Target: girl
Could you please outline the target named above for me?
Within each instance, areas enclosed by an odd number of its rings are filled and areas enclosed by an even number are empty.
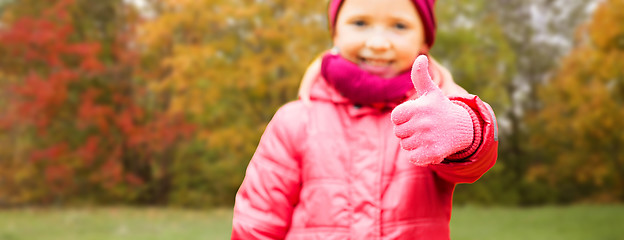
[[[331,0],[329,4],[329,19],[335,48],[309,67],[301,87],[301,99],[287,104],[280,108],[268,125],[256,151],[248,166],[245,178],[237,194],[234,209],[232,239],[448,239],[453,190],[456,184],[474,182],[494,165],[497,155],[497,146],[495,118],[489,106],[454,83],[448,72],[425,55],[433,44],[435,35],[434,0]]]

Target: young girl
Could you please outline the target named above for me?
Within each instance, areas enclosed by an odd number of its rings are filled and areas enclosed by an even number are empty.
[[[448,239],[453,191],[456,183],[473,183],[494,165],[497,155],[497,143],[495,118],[489,106],[454,83],[447,71],[425,55],[434,43],[435,23],[433,12],[434,0],[331,0],[329,4],[329,18],[335,48],[310,67],[304,77],[300,100],[289,103],[279,109],[269,124],[248,167],[245,178],[237,194],[234,210],[232,239]]]

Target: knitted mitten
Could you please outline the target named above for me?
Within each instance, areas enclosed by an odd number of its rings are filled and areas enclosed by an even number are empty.
[[[471,115],[466,108],[454,103],[446,97],[438,86],[432,80],[428,72],[428,60],[425,55],[421,55],[416,60],[412,68],[411,78],[416,91],[416,99],[407,101],[396,107],[391,114],[392,121],[395,125],[394,131],[396,136],[400,138],[401,147],[409,152],[411,162],[417,165],[437,164],[442,162],[445,157],[463,150],[471,146],[474,138],[475,131]]]

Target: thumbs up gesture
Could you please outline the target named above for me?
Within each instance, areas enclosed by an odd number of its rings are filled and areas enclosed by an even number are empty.
[[[432,80],[428,70],[428,58],[423,54],[416,59],[412,68],[411,78],[416,91],[416,99],[407,101],[398,106],[392,111],[391,119],[395,126],[394,133],[400,140],[401,147],[409,152],[410,160],[413,164],[422,166],[441,163],[445,157],[465,149],[472,145],[474,134],[473,121],[470,114],[466,108],[454,103],[446,97],[438,86]]]

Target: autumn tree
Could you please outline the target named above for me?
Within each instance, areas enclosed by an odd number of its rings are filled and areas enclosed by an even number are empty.
[[[181,136],[191,129],[177,119],[144,103],[147,93],[133,76],[138,57],[131,45],[137,13],[121,1],[58,0],[48,1],[25,0],[5,3],[0,33],[0,80],[2,94],[0,124],[0,204],[56,203],[92,201],[99,202],[162,202],[168,191],[169,183],[168,167],[173,154],[172,147]]]
[[[157,103],[166,108],[169,113],[182,114],[197,126],[192,143],[184,146],[180,158],[192,161],[187,163],[181,162],[173,167],[176,174],[172,199],[176,204],[189,206],[204,205],[228,205],[233,203],[235,193],[243,178],[246,167],[268,122],[279,106],[296,99],[297,89],[305,68],[317,54],[330,47],[325,14],[326,3],[315,1],[295,1],[275,0],[263,1],[221,0],[202,0],[188,1],[167,0],[149,2],[147,10],[153,17],[140,26],[139,45],[141,49],[143,76],[152,91],[168,96]]]
[[[533,111],[539,100],[536,96],[537,86],[545,81],[555,68],[561,56],[569,50],[574,27],[585,20],[588,12],[586,7],[589,3],[580,1],[574,2],[559,0],[554,1],[546,0],[458,1],[437,1],[438,34],[433,53],[445,66],[449,67],[457,83],[492,105],[498,118],[500,139],[499,158],[496,165],[476,184],[458,186],[455,196],[456,202],[461,203],[467,201],[487,203],[528,204],[544,202],[544,196],[550,194],[540,185],[527,180],[526,176],[536,157],[527,148],[529,139],[534,130],[525,124],[525,115]]]
[[[624,152],[622,148],[624,141],[624,128],[621,123],[624,118],[624,29],[624,0],[607,0],[600,3],[590,22],[578,29],[574,48],[564,59],[553,78],[544,84],[539,94],[540,103],[539,110],[536,114],[529,116],[531,127],[536,130],[531,139],[530,146],[532,151],[540,154],[540,162],[532,167],[528,175],[531,179],[554,188],[558,201],[624,201]]]

